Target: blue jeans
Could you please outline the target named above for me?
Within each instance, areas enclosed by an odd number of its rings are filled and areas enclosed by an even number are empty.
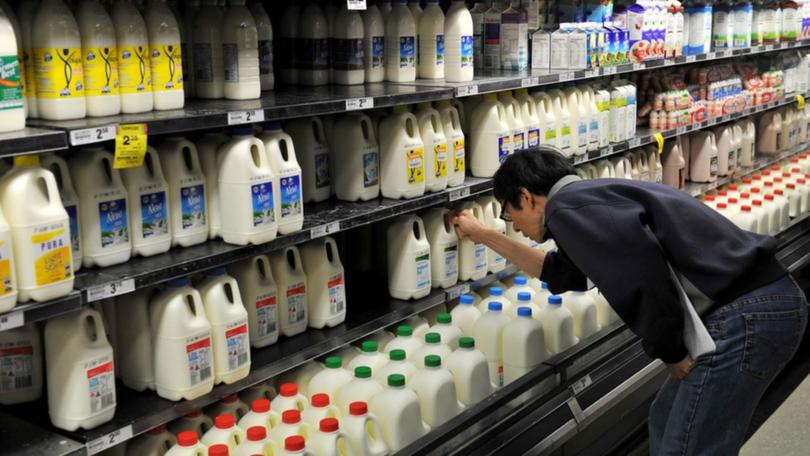
[[[651,406],[648,426],[650,455],[733,455],[738,454],[754,411],[769,384],[792,358],[803,336],[808,316],[807,302],[803,292],[789,276],[742,296],[736,300],[715,310],[703,318],[709,332],[717,344],[716,351],[698,358],[691,372],[682,381],[669,376]]]

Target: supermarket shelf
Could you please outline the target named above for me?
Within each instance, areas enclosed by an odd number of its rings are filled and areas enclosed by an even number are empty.
[[[59,298],[43,302],[32,302],[21,304],[16,306],[13,311],[0,315],[0,331],[3,331],[19,327],[25,324],[45,320],[78,310],[84,306],[81,293],[74,291],[66,296]]]
[[[6,157],[29,153],[40,153],[65,149],[68,147],[66,136],[64,132],[60,131],[29,127],[22,130],[4,133],[0,133],[0,157]]]
[[[0,412],[0,446],[3,454],[19,456],[39,456],[43,455],[56,456],[86,456],[85,446],[53,432],[40,428],[9,414]]]

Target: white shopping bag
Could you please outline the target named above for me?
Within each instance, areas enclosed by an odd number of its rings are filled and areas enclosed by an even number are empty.
[[[668,264],[669,269],[679,297],[679,301],[684,312],[684,330],[683,335],[684,343],[692,359],[696,360],[699,356],[713,352],[717,349],[714,341],[700,318],[681,281],[681,276]]]

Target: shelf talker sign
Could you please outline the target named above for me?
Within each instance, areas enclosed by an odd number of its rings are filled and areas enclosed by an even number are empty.
[[[147,124],[122,124],[118,126],[115,139],[114,169],[137,167],[142,165],[147,148]]]

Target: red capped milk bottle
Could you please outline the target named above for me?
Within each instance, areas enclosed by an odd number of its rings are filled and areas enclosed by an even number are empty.
[[[230,414],[221,414],[215,417],[214,423],[214,427],[210,428],[202,437],[201,442],[203,445],[210,446],[218,444],[226,445],[230,451],[234,451],[239,444],[245,440],[245,432],[235,424],[235,417]]]
[[[132,234],[133,254],[145,256],[150,256],[168,251],[171,246],[172,235],[170,229],[168,184],[165,180],[157,152],[154,148],[148,147],[142,165],[138,167],[126,168],[121,171],[123,182],[128,194],[129,208],[129,217]]]
[[[137,455],[154,456],[165,455],[173,446],[177,444],[177,438],[169,432],[167,430],[165,425],[161,425],[149,430],[130,441],[126,445],[126,454],[134,456]]]
[[[292,138],[281,129],[281,123],[272,122],[265,125],[265,129],[260,138],[265,143],[265,150],[269,158],[274,177],[277,182],[274,192],[276,200],[276,205],[279,209],[278,234],[289,234],[300,230],[303,225],[303,196],[301,183],[302,172],[296,158],[295,149],[293,145]]]
[[[498,100],[496,94],[489,93],[484,95],[484,100],[473,109],[470,127],[471,133],[470,167],[474,176],[479,177],[492,177],[506,157],[512,151],[511,142],[511,130],[507,122],[505,108]]]
[[[296,119],[286,123],[286,129],[294,141],[298,157],[300,161],[302,172],[303,202],[320,202],[329,198],[331,190],[329,146],[326,141],[326,137],[321,119],[317,117]]]
[[[381,121],[379,126],[381,190],[383,197],[395,199],[404,198],[411,198],[423,195],[426,189],[426,159],[425,146],[422,140],[417,119],[404,105],[398,105],[393,108],[393,112]]]
[[[227,99],[236,100],[255,99],[260,97],[261,93],[258,34],[257,23],[246,5],[246,0],[229,0],[229,6],[224,17],[222,36],[223,42],[224,82],[224,94]]]
[[[198,435],[192,431],[183,431],[178,434],[177,440],[177,444],[169,449],[165,454],[165,456],[206,456],[207,452],[206,446],[198,442]],[[224,455],[228,453],[228,447],[224,445],[218,444],[213,447],[224,447],[224,449],[224,453],[220,452],[220,456]],[[214,454],[217,454],[216,451],[223,451],[220,449],[216,449]]]
[[[183,85],[181,46],[180,30],[174,15],[166,4],[166,0],[149,0],[147,6],[145,14],[145,21],[148,32],[151,55],[152,85],[155,110],[179,109],[183,107],[185,99]]]
[[[296,246],[292,246],[271,255],[270,260],[272,272],[278,288],[279,300],[280,329],[282,334],[289,337],[305,331],[308,323],[308,300],[307,277],[304,271],[299,250]]]
[[[242,417],[238,422],[238,426],[243,429],[250,429],[251,427],[258,426],[265,428],[268,432],[280,422],[280,414],[276,411],[271,409],[271,401],[265,398],[261,398],[253,401],[249,412]]]
[[[246,439],[240,443],[232,454],[236,456],[251,456],[257,454],[277,454],[276,443],[266,438],[269,432],[266,428],[259,426],[246,429]],[[211,449],[209,446],[209,456],[211,453]]]
[[[343,322],[346,314],[346,303],[344,269],[341,263],[336,241],[328,236],[303,245],[301,255],[307,279],[307,290],[308,312],[309,326],[313,328],[333,327]]]
[[[334,404],[330,403],[330,395],[323,393],[315,393],[312,396],[309,406],[302,411],[302,420],[314,428],[317,428],[319,423],[324,419],[332,418],[334,419],[340,416],[338,409]]]
[[[107,116],[120,114],[121,109],[121,100],[119,92],[118,59],[118,49],[116,39],[116,34],[112,20],[102,4],[97,0],[82,0],[77,7],[76,16],[81,36],[85,92],[87,115],[92,116]]]
[[[448,357],[447,367],[453,375],[458,400],[464,407],[469,407],[481,401],[492,393],[492,384],[489,377],[487,358],[482,351],[475,349],[475,340],[471,337],[462,337],[459,341],[459,348]]]
[[[455,285],[458,280],[458,240],[455,230],[450,222],[450,211],[446,208],[432,208],[423,215],[424,224],[430,246],[431,264],[431,278],[432,286],[445,288]]]
[[[183,138],[168,138],[161,143],[158,150],[163,172],[169,185],[169,199],[173,244],[185,247],[194,245],[204,242],[209,237],[208,216],[208,205],[205,181],[196,147],[193,143]]]
[[[152,335],[149,318],[149,304],[156,293],[155,288],[145,288],[117,297],[117,304],[125,308],[127,312],[121,311],[115,313],[118,340],[127,341],[116,347],[116,355],[118,362],[118,374],[122,382],[128,387],[137,391],[154,390],[155,384]]]
[[[251,346],[258,348],[274,344],[279,338],[278,290],[271,270],[269,258],[263,254],[244,261],[232,264],[228,268],[229,274],[234,277],[239,285],[242,301],[248,313],[248,326]]]
[[[0,404],[9,405],[36,400],[41,397],[43,384],[43,350],[39,327],[34,323],[30,323],[24,326],[0,332],[0,366],[2,366],[3,378],[0,382]]]
[[[282,442],[289,437],[294,436],[303,436],[308,438],[312,436],[313,430],[309,424],[302,421],[301,418],[301,412],[296,409],[286,409],[282,414],[282,420],[280,424],[271,430],[270,439],[277,442]]]
[[[341,424],[341,428],[346,434],[352,450],[355,455],[362,456],[383,456],[388,454],[388,450],[382,438],[382,431],[376,416],[368,413],[368,406],[366,402],[356,401],[350,404],[349,411],[349,415],[345,416],[340,420]]]
[[[463,281],[470,280],[479,280],[486,276],[488,267],[487,250],[486,246],[482,243],[476,243],[467,237],[460,240],[459,251],[459,279]],[[470,209],[474,217],[481,223],[485,223],[483,211],[480,205],[474,202],[466,202],[460,206],[463,209]]]
[[[291,410],[292,409],[300,411],[304,410],[309,404],[308,400],[304,395],[300,394],[297,386],[293,383],[286,383],[279,386],[279,393],[271,402],[271,406],[274,410],[281,411]]]
[[[422,219],[415,215],[409,214],[397,218],[389,226],[387,232],[387,238],[389,293],[396,299],[418,299],[428,295],[431,289],[430,245],[427,239]]]
[[[447,140],[448,180],[448,186],[453,187],[461,185],[464,183],[466,167],[465,137],[460,119],[460,115],[457,109],[451,104],[449,100],[440,100],[437,104],[436,108],[439,112],[443,126],[445,136]]]
[[[338,119],[334,129],[340,133],[334,137],[334,171],[335,191],[338,199],[348,201],[365,201],[379,197],[380,188],[379,157],[379,149],[375,130],[371,120],[365,113],[349,113]]]

